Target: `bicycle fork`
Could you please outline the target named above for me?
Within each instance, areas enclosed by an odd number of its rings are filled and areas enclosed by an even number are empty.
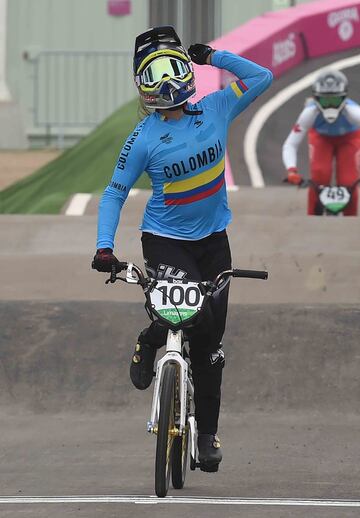
[[[194,389],[191,381],[188,375],[188,364],[182,356],[182,352],[183,334],[181,330],[177,331],[168,330],[166,349],[166,354],[157,362],[156,374],[150,420],[147,424],[147,431],[150,433],[157,433],[157,429],[160,410],[160,399],[164,365],[170,362],[177,365],[179,377],[179,386],[180,418],[177,435],[182,436],[186,431],[186,419],[189,425],[191,442],[191,454],[194,459],[196,458],[196,425],[193,413],[187,416],[187,393],[194,402]]]

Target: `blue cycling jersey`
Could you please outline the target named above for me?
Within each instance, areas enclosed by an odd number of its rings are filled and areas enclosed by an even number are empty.
[[[228,70],[240,79],[232,83],[223,90],[215,92],[205,97],[195,104],[188,104],[188,109],[202,112],[201,114],[185,115],[179,120],[167,120],[158,111],[152,114],[139,123],[122,148],[111,180],[102,197],[99,208],[97,248],[114,248],[114,238],[119,219],[121,209],[131,188],[144,170],[151,179],[153,193],[146,206],[141,229],[157,235],[184,240],[198,240],[226,228],[231,219],[231,213],[228,207],[224,173],[225,151],[228,130],[230,122],[272,83],[272,72],[248,60],[225,51],[216,51],[212,56],[212,65]]]

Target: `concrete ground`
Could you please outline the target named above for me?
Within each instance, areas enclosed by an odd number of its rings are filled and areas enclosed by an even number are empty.
[[[231,305],[225,338],[226,364],[223,387],[223,401],[219,432],[223,443],[224,459],[218,475],[188,472],[186,487],[182,492],[170,490],[169,497],[182,495],[195,498],[190,505],[177,500],[167,503],[156,503],[144,495],[154,495],[153,480],[155,441],[145,430],[150,408],[151,391],[139,392],[132,388],[128,375],[128,366],[135,335],[145,322],[142,305],[110,302],[14,302],[0,302],[1,327],[0,414],[1,439],[0,504],[1,516],[15,518],[22,516],[59,518],[64,516],[103,517],[171,516],[178,517],[195,513],[199,516],[274,517],[355,517],[360,510],[343,507],[317,507],[331,498],[339,506],[359,501],[360,470],[358,461],[360,421],[358,402],[360,396],[359,367],[360,305]],[[74,503],[2,503],[2,497],[60,496],[129,495],[125,503],[78,502]],[[259,505],[221,504],[227,498],[259,499]],[[289,505],[263,505],[272,498],[293,500]],[[215,503],[199,503],[200,497],[211,497]],[[299,501],[314,499],[314,503],[300,506]]]
[[[220,431],[225,456],[219,474],[211,476],[197,471],[189,474],[184,491],[170,491],[171,499],[161,503],[153,498],[154,438],[146,434],[145,425],[149,415],[151,392],[134,391],[128,378],[128,366],[136,335],[147,323],[141,291],[135,286],[104,286],[105,275],[90,270],[90,261],[95,249],[96,219],[96,198],[90,203],[87,216],[1,216],[0,221],[0,316],[0,516],[6,518],[115,517],[134,518],[140,515],[163,518],[190,515],[205,517],[277,518],[282,517],[320,518],[358,517],[360,504],[359,437],[360,428],[359,339],[360,333],[359,218],[310,218],[305,215],[305,191],[275,187],[262,190],[243,189],[229,194],[234,220],[229,229],[235,267],[269,269],[269,281],[233,280],[228,325],[224,341],[226,353]],[[139,193],[124,209],[116,251],[120,258],[142,263],[138,228],[147,193]],[[60,497],[59,503],[35,502],[33,496]],[[115,501],[105,503],[100,499],[115,495]],[[22,504],[14,497],[30,497]],[[184,503],[177,495],[192,498]],[[276,503],[270,498],[285,499]]]
[[[259,498],[339,499],[358,500],[359,476],[359,416],[319,415],[315,413],[244,413],[238,415],[223,413],[220,432],[223,444],[224,458],[220,471],[215,475],[188,471],[185,490],[181,491],[169,490],[169,496],[210,496],[214,498],[234,497]],[[2,446],[0,483],[2,495],[22,496],[35,495],[154,495],[153,483],[155,440],[144,431],[148,408],[141,404],[134,409],[114,413],[38,415],[1,415]],[[166,504],[101,504],[97,503],[4,505],[0,505],[0,515],[5,518],[17,518],[24,516],[34,518],[55,518],[75,516],[80,518],[154,516],[159,518],[188,516],[260,518],[299,517],[323,518],[358,517],[359,509],[320,507],[226,505]]]
[[[232,248],[233,264],[238,268],[269,269],[269,280],[265,282],[245,280],[233,280],[230,300],[235,303],[330,303],[356,303],[360,301],[360,279],[358,273],[360,254],[360,241],[354,237],[360,234],[360,217],[308,217],[304,215],[306,199],[305,190],[269,187],[265,191],[242,187],[238,192],[229,193],[229,200],[233,213],[233,221],[228,229]],[[118,300],[143,301],[143,295],[137,287],[127,285],[105,286],[104,281],[107,276],[90,270],[90,262],[95,251],[96,233],[96,199],[89,205],[89,215],[82,217],[54,216],[3,216],[0,220],[0,241],[7,244],[0,251],[0,299],[12,300],[16,299],[37,300],[51,299],[64,300]],[[123,210],[116,246],[116,253],[121,260],[128,260],[143,266],[139,226],[148,194],[142,192],[130,200]]]

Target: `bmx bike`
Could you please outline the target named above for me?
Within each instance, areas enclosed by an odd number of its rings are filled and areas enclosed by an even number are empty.
[[[354,190],[356,189],[360,181],[359,179],[349,186],[335,185],[322,185],[310,179],[303,181],[300,185],[300,187],[307,187],[311,188],[316,192],[318,200],[315,210],[316,215],[337,216],[341,214],[351,202]]]
[[[157,435],[155,467],[155,492],[158,497],[165,497],[168,491],[170,478],[175,489],[182,489],[185,481],[189,452],[190,454],[190,469],[194,470],[199,467],[197,447],[197,430],[195,418],[194,389],[186,340],[186,329],[195,325],[206,305],[219,287],[231,277],[238,277],[260,279],[267,279],[268,273],[264,271],[231,269],[221,272],[214,281],[199,282],[181,279],[156,280],[145,276],[141,269],[133,263],[119,262],[114,266],[106,283],[114,283],[119,280],[140,285],[145,295],[145,308],[151,320],[157,319],[168,329],[165,354],[157,363],[150,419],[147,424],[147,432]],[[125,277],[116,276],[118,272],[126,271]]]
[[[360,178],[349,186],[335,185],[323,185],[316,182],[311,179],[305,179],[297,186],[300,188],[309,188],[314,190],[317,196],[317,202],[315,210],[315,215],[337,216],[342,214],[351,201],[355,190],[360,182]],[[286,177],[282,182],[288,183]]]

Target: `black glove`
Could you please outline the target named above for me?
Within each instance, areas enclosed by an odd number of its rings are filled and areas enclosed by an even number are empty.
[[[209,55],[214,51],[210,46],[198,43],[197,44],[191,45],[188,50],[188,52],[193,62],[199,65],[203,65],[206,64],[206,61]]]
[[[92,262],[92,268],[100,272],[111,272],[112,268],[112,265],[119,263],[117,259],[113,254],[113,250],[110,248],[105,248],[103,249],[98,249],[94,258]]]

